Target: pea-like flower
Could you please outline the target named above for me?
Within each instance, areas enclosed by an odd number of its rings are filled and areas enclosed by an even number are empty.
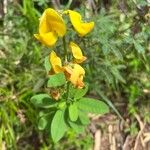
[[[62,64],[61,60],[53,50],[50,54],[50,55],[49,59],[52,66],[52,68],[50,72],[50,74],[54,74],[62,72]]]
[[[70,42],[69,46],[75,59],[76,64],[77,63],[81,63],[87,59],[85,56],[83,56],[82,52],[79,46],[73,42]]]
[[[83,78],[85,75],[85,70],[78,64],[75,63],[71,64],[64,66],[64,72],[66,76],[66,77],[68,80],[69,81],[76,87],[78,88],[82,88],[84,87]]]
[[[66,27],[64,22],[62,18],[58,13],[58,12],[53,9],[49,8],[45,10],[40,19],[39,28],[39,34],[35,34],[34,36],[42,43],[45,45],[49,46],[49,47],[54,45],[56,42],[58,38],[59,37],[63,37],[65,35],[66,31]]]
[[[71,63],[65,64],[63,67],[62,64],[61,60],[53,50],[50,54],[50,57],[49,58],[52,68],[50,72],[50,74],[56,74],[62,72],[64,72],[65,75],[67,80],[71,82],[75,87],[80,88],[84,87],[83,78],[85,74],[85,71],[84,70],[79,64],[70,62]]]
[[[82,17],[81,16],[78,12],[70,10],[66,10],[68,11],[64,11],[64,14],[69,14],[69,17],[74,28],[80,37],[82,37],[89,33],[94,27],[94,22],[92,22],[86,23],[82,21]]]

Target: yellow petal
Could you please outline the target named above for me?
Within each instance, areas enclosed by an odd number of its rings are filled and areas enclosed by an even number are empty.
[[[86,59],[85,55],[84,57],[81,50],[79,46],[73,42],[72,43],[71,41],[69,45],[72,52],[74,59],[75,57],[75,62],[80,63],[82,63],[85,59],[86,61]]]
[[[34,34],[35,38],[39,40],[39,41],[45,45],[49,46],[49,47],[53,46],[56,42],[57,41],[57,37],[56,33],[52,32],[47,32],[49,33],[39,34]]]
[[[56,54],[53,50],[50,54],[50,62],[52,66],[52,68],[54,72],[54,73],[58,73],[62,72],[62,64],[61,60]]]
[[[85,71],[84,70],[80,65],[76,64],[74,64],[73,73],[71,75],[70,80],[76,87],[81,88],[85,85],[84,84],[82,80],[83,80],[83,76],[85,75]]]
[[[81,50],[79,46],[73,42],[70,42],[69,46],[70,46],[72,53],[74,57],[74,58],[78,59],[82,59],[83,55]]]
[[[68,65],[69,66],[65,66],[65,68],[64,68],[66,73],[64,74],[67,75],[67,79],[70,81],[71,81],[72,84],[78,88],[82,88],[84,86],[83,79],[84,74],[85,76],[85,71],[84,70],[81,66],[77,64],[73,64],[73,66],[72,67]]]
[[[52,31],[57,33],[59,37],[60,36],[61,37],[65,35],[66,31],[66,27],[64,22],[62,18],[58,13],[58,12],[53,9],[49,8],[45,10],[40,19],[39,32],[40,34],[43,33],[51,32]]]
[[[45,10],[40,18],[39,29],[39,34],[42,34],[47,33],[52,31],[52,29],[50,25],[48,23],[47,19],[46,10]]]
[[[71,22],[74,28],[79,35],[79,36],[83,37],[81,36],[84,36],[91,31],[94,27],[94,22],[84,23],[82,22],[82,18],[80,14],[78,12],[70,10],[63,12],[66,14],[68,12]]]
[[[79,31],[78,31],[81,37],[85,35],[91,31],[94,27],[94,22],[90,22],[88,23],[82,23],[80,29],[79,27]]]
[[[65,65],[64,67],[63,65],[63,70],[67,80],[70,80],[71,75],[73,72],[73,70],[71,66],[69,65]]]

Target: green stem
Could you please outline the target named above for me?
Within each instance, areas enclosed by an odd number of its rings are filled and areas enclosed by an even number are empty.
[[[69,92],[69,88],[70,84],[71,83],[67,82],[67,91],[66,96],[66,100],[68,100]]]
[[[67,56],[67,50],[66,39],[64,35],[63,39],[63,43],[64,53],[64,57],[65,63],[66,65],[68,61]],[[68,100],[69,92],[69,86],[70,84],[71,83],[67,82],[67,86],[66,89],[67,87],[66,92],[66,100]]]
[[[64,56],[65,62],[66,64],[68,60],[67,59],[67,49],[65,35],[63,38],[63,42],[64,52]]]

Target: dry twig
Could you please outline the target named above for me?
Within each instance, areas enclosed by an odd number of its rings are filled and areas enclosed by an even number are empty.
[[[97,130],[95,134],[95,139],[94,150],[100,150],[101,144],[101,131],[99,130]]]
[[[135,114],[135,118],[136,118],[139,124],[140,128],[140,130],[136,138],[135,143],[133,150],[137,150],[138,148],[139,141],[141,140],[143,132],[145,127],[145,122],[143,125],[143,122],[141,120],[139,115],[137,114]],[[141,141],[142,146],[145,147],[145,143],[144,146],[142,141]]]

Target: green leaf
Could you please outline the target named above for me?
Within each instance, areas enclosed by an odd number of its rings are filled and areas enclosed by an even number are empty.
[[[63,98],[61,102],[59,102],[58,107],[61,111],[62,110],[66,107],[66,102],[64,100],[63,102]]]
[[[71,84],[69,84],[69,90],[68,97],[70,98],[74,98],[74,96],[76,92],[77,89]]]
[[[47,121],[46,116],[45,118],[44,116],[40,118],[38,124],[38,129],[40,130],[44,130],[46,127],[48,122]]]
[[[55,87],[64,85],[66,82],[65,76],[64,73],[57,73],[59,74],[51,75],[50,77],[47,84],[48,87]]]
[[[46,108],[52,107],[55,103],[55,101],[51,99],[49,95],[47,94],[39,94],[37,95],[36,95],[31,98],[31,102],[37,107],[41,107]]]
[[[45,84],[46,79],[41,78],[40,77],[34,86],[33,91],[34,92],[36,92],[34,93],[41,91],[41,87]]]
[[[104,114],[109,112],[109,108],[108,107],[104,102],[91,98],[82,98],[78,101],[78,105],[79,109],[80,109],[86,112],[97,114]]]
[[[14,131],[10,125],[8,123],[7,125],[7,132],[8,132],[11,139],[14,140],[15,140],[15,135]]]
[[[71,121],[76,121],[78,118],[78,112],[77,103],[75,102],[69,106],[69,117]]]
[[[116,66],[112,66],[111,69],[111,71],[114,76],[116,80],[120,80],[121,82],[126,83],[125,79],[122,77],[117,67]]]
[[[54,115],[54,113],[52,112],[44,114],[46,113],[44,112],[41,113],[40,111],[39,115],[40,117],[38,123],[38,128],[39,130],[43,130],[47,128],[48,128],[48,131],[50,126],[50,125],[52,121],[52,119]]]
[[[113,45],[111,44],[110,48],[112,52],[116,57],[117,58],[121,60],[123,60],[123,57],[119,49]]]
[[[64,112],[66,111],[62,110],[58,110],[55,114],[52,121],[51,126],[51,134],[52,138],[55,143],[59,141],[63,136],[66,130],[66,126],[64,118]]]
[[[136,50],[140,53],[144,53],[144,51],[145,51],[143,46],[138,42],[134,41],[134,46]]]
[[[120,119],[124,120],[120,113],[119,112],[115,107],[111,101],[111,100],[108,99],[103,93],[96,89],[97,94],[101,97],[102,97],[103,100],[111,107],[120,118]]]
[[[49,56],[47,56],[46,58],[45,56],[44,64],[47,74],[51,69],[51,65],[49,60]]]
[[[82,124],[84,125],[88,125],[90,122],[90,121],[86,112],[80,110],[79,113],[79,118]]]
[[[76,122],[69,121],[69,124],[72,129],[77,133],[78,133],[78,134],[83,132],[85,128],[86,127],[82,125],[80,121],[81,120],[77,120]]]
[[[76,88],[72,85],[70,83],[69,90],[69,97],[71,98],[80,99],[82,97],[87,93],[88,89],[88,84],[86,83],[84,88],[80,89]]]
[[[88,84],[86,84],[84,88],[81,89],[77,89],[74,96],[75,99],[80,99],[81,98],[87,93],[88,89]]]

